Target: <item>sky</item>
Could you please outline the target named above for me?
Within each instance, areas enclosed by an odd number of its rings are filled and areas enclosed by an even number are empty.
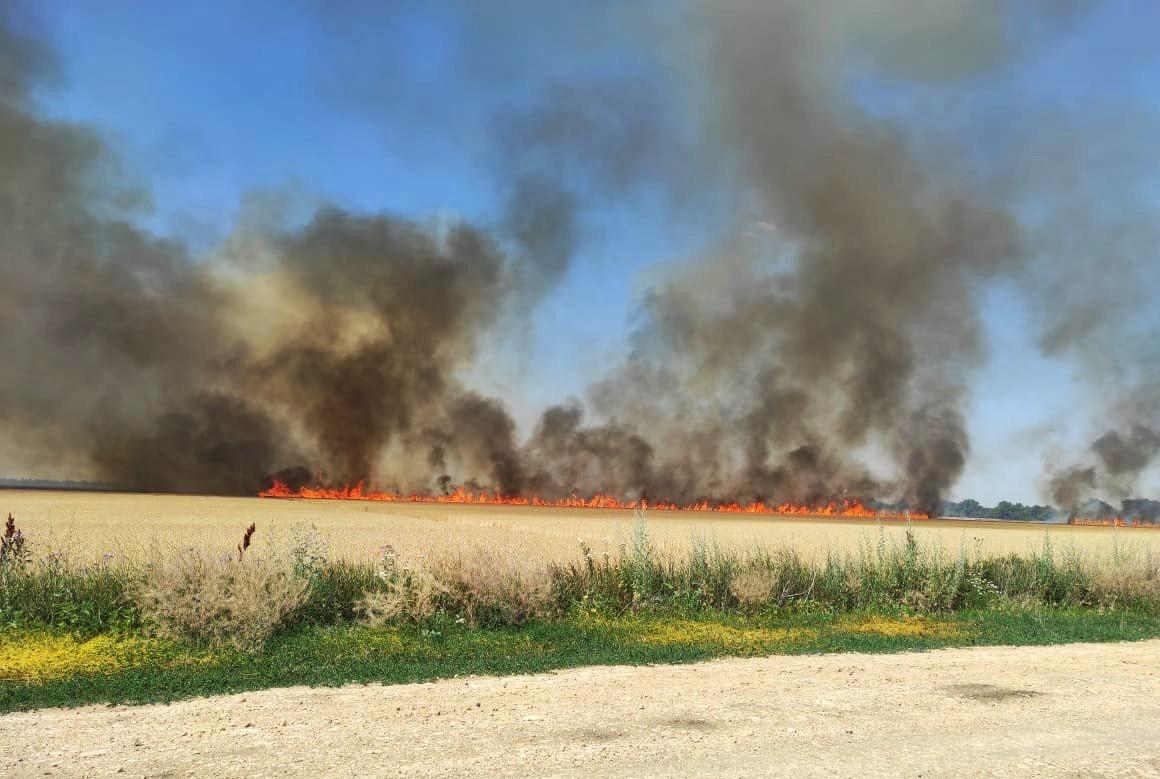
[[[280,193],[303,205],[319,200],[362,211],[386,210],[423,219],[451,215],[487,221],[500,217],[490,210],[503,175],[493,157],[496,114],[550,84],[556,74],[599,71],[610,66],[600,55],[581,53],[571,60],[521,41],[488,52],[498,79],[476,78],[456,57],[457,40],[473,35],[462,28],[469,22],[436,3],[397,3],[389,9],[364,10],[368,24],[331,25],[323,8],[275,2],[180,4],[113,2],[98,7],[81,2],[42,5],[40,17],[63,62],[63,82],[42,97],[54,116],[84,121],[100,129],[133,172],[146,179],[154,203],[149,226],[207,249],[224,238],[254,192]],[[696,226],[663,223],[642,203],[625,215],[620,202],[600,213],[597,233],[564,285],[538,311],[537,324],[521,354],[498,375],[484,376],[512,400],[526,418],[564,393],[582,391],[586,378],[624,354],[623,335],[637,293],[636,274],[643,268],[697,248]],[[590,315],[577,318],[568,301],[583,300]]]
[[[143,184],[152,202],[141,223],[159,234],[176,236],[207,257],[241,220],[273,201],[292,214],[323,201],[366,213],[385,210],[426,221],[462,217],[487,224],[503,218],[495,205],[503,190],[512,152],[504,147],[504,118],[562,79],[633,76],[659,98],[673,133],[690,133],[698,122],[672,88],[677,75],[664,58],[607,40],[572,39],[570,14],[532,14],[529,25],[558,25],[553,35],[490,27],[486,12],[442,2],[355,3],[211,2],[194,3],[76,2],[45,0],[26,12],[59,57],[59,74],[36,93],[41,110],[55,118],[86,123],[96,129],[118,155],[126,176]],[[569,396],[581,397],[591,381],[625,356],[637,306],[656,268],[694,256],[724,231],[746,229],[745,204],[711,177],[674,196],[643,187],[618,192],[588,210],[576,259],[559,285],[538,303],[527,327],[500,329],[486,341],[490,356],[470,369],[469,381],[504,399],[525,432],[543,406]],[[856,88],[872,112],[900,120],[943,103],[940,138],[957,144],[964,159],[1003,164],[995,149],[1032,139],[1050,111],[1149,114],[1160,107],[1159,5],[1141,0],[1101,3],[1035,44],[1001,74],[985,73],[949,91],[926,85],[867,79]],[[1045,449],[1081,448],[1092,432],[1089,391],[1075,362],[1041,355],[1032,317],[1016,283],[998,282],[984,294],[983,318],[988,357],[970,383],[971,457],[953,496],[1039,502]],[[587,12],[616,15],[615,7],[596,3]],[[1160,492],[1160,478],[1152,471],[1147,485]]]

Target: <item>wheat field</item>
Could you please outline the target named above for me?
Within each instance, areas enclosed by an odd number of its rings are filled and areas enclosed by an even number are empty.
[[[513,506],[472,506],[42,491],[0,490],[0,517],[13,513],[37,554],[62,553],[74,562],[107,561],[138,561],[190,547],[228,552],[235,547],[246,525],[256,523],[255,547],[259,550],[291,540],[297,530],[314,526],[332,560],[373,561],[390,545],[402,559],[483,547],[500,549],[519,559],[542,561],[574,559],[582,540],[595,550],[614,550],[629,538],[634,520],[632,511],[593,509],[547,509]],[[695,537],[727,549],[792,548],[805,557],[819,558],[830,552],[855,552],[861,545],[901,539],[905,522],[852,519],[754,516],[692,512],[652,512],[647,515],[649,533],[661,550],[685,550]],[[1020,553],[1042,548],[1046,538],[1057,550],[1073,549],[1099,557],[1126,545],[1138,551],[1160,551],[1160,530],[972,521],[929,520],[912,523],[920,542],[955,552],[964,548],[969,555]]]

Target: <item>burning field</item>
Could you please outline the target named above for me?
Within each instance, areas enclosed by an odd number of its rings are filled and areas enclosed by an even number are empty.
[[[992,644],[1130,640],[1160,636],[1160,534],[1147,529],[999,522],[760,514],[738,511],[553,506],[404,499],[256,498],[0,490],[7,517],[0,545],[0,711],[91,702],[144,702],[308,683],[403,682],[473,674],[504,674],[585,665],[681,662],[735,655],[889,651]]]
[[[293,489],[276,479],[271,487],[258,494],[264,498],[319,500],[345,500],[399,503],[426,503],[492,506],[501,505],[543,508],[593,508],[635,510],[734,513],[765,515],[897,519],[929,519],[928,515],[919,512],[875,510],[856,500],[833,501],[815,505],[786,503],[769,505],[759,500],[749,503],[699,501],[682,505],[671,501],[629,500],[621,500],[611,495],[597,494],[587,498],[576,494],[558,499],[545,499],[535,495],[531,496],[492,494],[485,491],[475,492],[461,487],[443,494],[410,493],[406,494],[368,490],[362,482],[353,487],[333,488],[305,487]]]
[[[949,90],[1015,66],[1028,20],[995,4],[971,17],[939,5],[912,27],[885,21],[910,4],[883,0],[840,24],[810,2],[690,7],[675,25],[618,43],[663,71],[672,106],[636,80],[605,75],[551,84],[487,122],[496,147],[497,199],[484,218],[441,220],[318,202],[292,217],[261,200],[208,249],[140,227],[146,186],[118,178],[116,155],[93,129],[43,112],[35,97],[53,70],[53,52],[17,23],[1,18],[0,187],[0,466],[11,474],[86,479],[133,491],[227,495],[356,493],[362,498],[521,503],[897,517],[937,516],[971,460],[973,378],[985,365],[983,302],[990,289],[1019,290],[1042,359],[1076,361],[1091,386],[1092,442],[1044,448],[1041,491],[1066,516],[1080,516],[1092,497],[1118,502],[1146,487],[1160,449],[1156,351],[1146,346],[1149,308],[1135,293],[1156,287],[1152,264],[1130,255],[1155,222],[1121,206],[1113,224],[1073,202],[1047,171],[997,160],[976,170],[924,121],[895,121],[867,107],[846,80],[845,63],[860,62],[875,75]],[[728,192],[744,214],[648,276],[618,357],[544,407],[514,407],[522,338],[545,305],[577,305],[560,288],[580,267],[597,216],[647,192],[679,221],[680,208],[699,207],[688,177]],[[1031,4],[1043,34],[1072,22],[1073,4]],[[962,36],[973,41],[948,64],[932,67],[930,43]],[[657,42],[687,35],[685,62],[662,57]],[[1125,258],[1088,253],[1103,238]],[[504,376],[501,389],[477,379],[491,367]],[[684,113],[713,120],[674,131]],[[994,173],[1008,167],[1021,171],[1018,185]],[[1099,178],[1095,163],[1068,180]],[[1085,163],[1065,149],[1055,159]]]
[[[1156,730],[1151,654],[1160,635],[1160,224],[1156,218],[1157,50],[1139,8],[1060,0],[676,0],[672,2],[46,3],[0,0],[0,727],[4,776],[85,773],[261,772],[486,774],[500,749],[515,775],[748,774],[760,749],[771,771],[899,774],[899,767],[954,775],[1148,771],[1136,747]],[[29,709],[165,702],[240,693],[256,697],[149,709],[28,714]],[[982,762],[956,767],[955,758],[983,744]]]
[[[255,521],[261,529],[256,538],[257,549],[291,539],[295,528],[316,528],[332,559],[374,563],[387,545],[408,561],[430,554],[485,548],[537,562],[573,560],[579,553],[581,540],[603,553],[630,541],[635,517],[632,510],[606,507],[551,507],[488,502],[409,500],[266,499],[17,490],[0,492],[2,508],[20,519],[23,531],[45,551],[65,554],[82,563],[98,562],[105,553],[113,560],[139,561],[177,554],[188,547],[232,549],[238,530]],[[646,511],[653,539],[665,550],[680,551],[698,538],[732,550],[789,549],[809,559],[824,559],[827,553],[856,553],[861,546],[878,543],[880,534],[892,543],[901,540],[908,526],[905,519],[718,511],[650,510]],[[1146,530],[1117,535],[1112,527],[963,520],[918,521],[910,527],[922,542],[951,554],[1028,554],[1050,538],[1057,548],[1108,558],[1117,546],[1160,550],[1160,534]]]

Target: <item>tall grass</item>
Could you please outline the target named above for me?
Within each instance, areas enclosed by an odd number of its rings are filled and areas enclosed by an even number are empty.
[[[132,597],[147,622],[159,634],[175,639],[206,643],[212,646],[229,646],[244,652],[259,652],[267,641],[306,600],[310,584],[280,559],[268,557],[243,556],[244,547],[240,545],[238,557],[213,556],[195,549],[186,551],[152,566],[133,588]]]
[[[108,560],[80,565],[62,555],[50,555],[46,557],[0,567],[0,626],[33,625],[51,626],[84,633],[96,633],[115,628],[130,628],[139,625],[139,617],[127,594],[135,578],[133,573],[124,568],[111,565]]]
[[[134,566],[103,562],[77,566],[62,558],[27,554],[0,567],[0,623],[44,625],[82,632],[147,626],[189,641],[227,643],[256,651],[271,635],[301,626],[363,622],[423,625],[442,618],[474,626],[518,625],[585,614],[775,614],[782,611],[876,610],[912,613],[942,613],[1007,604],[1134,609],[1160,613],[1160,559],[1150,551],[1117,545],[1109,558],[1053,546],[1048,537],[1028,554],[986,555],[922,544],[910,528],[897,542],[881,531],[853,553],[832,551],[822,559],[787,548],[754,548],[740,553],[694,537],[684,550],[660,552],[641,513],[627,542],[600,552],[581,542],[578,556],[567,563],[535,561],[496,546],[477,546],[421,558],[405,566],[391,547],[385,547],[378,565],[332,561],[315,530],[302,528],[283,552],[237,555],[194,549]]]
[[[1148,565],[1120,566],[1118,579],[1108,578],[1102,569],[1074,553],[1058,554],[1046,540],[1042,548],[1027,555],[973,559],[963,550],[949,556],[942,548],[922,547],[910,529],[901,544],[889,542],[881,535],[877,544],[865,543],[856,555],[829,554],[821,563],[802,556],[791,549],[756,549],[747,554],[730,554],[698,541],[684,557],[658,555],[638,536],[624,555],[595,558],[585,549],[585,561],[555,568],[556,604],[563,608],[580,601],[605,610],[631,611],[649,609],[762,611],[809,606],[841,610],[885,608],[924,613],[982,607],[999,598],[1052,605],[1155,605],[1156,563],[1151,557]]]
[[[613,614],[644,612],[684,614],[700,612],[758,613],[800,609],[905,611],[911,613],[941,613],[1008,603],[1027,605],[1160,609],[1160,562],[1154,554],[1122,551],[1111,560],[1100,560],[1072,549],[1057,551],[1046,537],[1041,547],[1022,555],[975,557],[964,548],[952,554],[939,547],[923,546],[909,528],[900,544],[880,533],[876,543],[866,542],[856,554],[829,553],[822,562],[788,549],[755,549],[743,554],[724,550],[702,539],[694,539],[682,554],[658,552],[642,516],[636,523],[630,540],[613,552],[596,553],[582,541],[577,561],[551,564],[531,576],[525,564],[476,553],[413,570],[387,574],[390,590],[373,595],[380,621],[391,610],[388,604],[397,599],[405,619],[413,622],[442,612],[473,624],[519,624],[537,619],[562,617],[579,610]],[[421,590],[423,609],[406,606],[417,602]]]

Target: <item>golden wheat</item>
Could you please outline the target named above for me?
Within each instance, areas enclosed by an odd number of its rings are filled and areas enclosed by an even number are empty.
[[[285,546],[296,526],[315,525],[331,560],[377,562],[388,545],[396,550],[401,564],[421,565],[421,556],[459,556],[464,550],[486,548],[529,564],[577,559],[581,540],[599,555],[631,542],[633,512],[595,509],[546,509],[494,506],[405,505],[353,502],[0,490],[0,514],[13,513],[36,555],[58,552],[82,563],[110,559],[115,563],[156,560],[190,548],[235,550],[241,530],[256,522],[253,549],[259,555]],[[726,550],[791,548],[804,557],[816,559],[832,552],[856,553],[863,545],[901,541],[906,523],[824,518],[755,517],[687,512],[649,512],[649,532],[660,552],[688,550],[692,538],[706,539]],[[1111,558],[1129,548],[1136,554],[1160,553],[1160,530],[960,521],[920,521],[912,525],[920,543],[954,552],[964,548],[969,555],[1023,554],[1042,547],[1046,537],[1058,551],[1074,548],[1088,556]]]

